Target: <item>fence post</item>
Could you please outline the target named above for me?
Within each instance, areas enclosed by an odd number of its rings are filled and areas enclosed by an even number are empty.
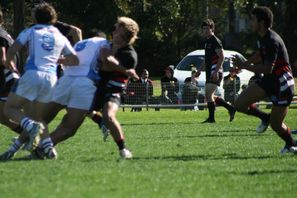
[[[148,88],[149,83],[147,81],[145,85],[146,87],[146,97],[145,95],[146,99],[146,108],[148,112],[148,107],[149,103],[148,99],[149,93],[149,86]]]

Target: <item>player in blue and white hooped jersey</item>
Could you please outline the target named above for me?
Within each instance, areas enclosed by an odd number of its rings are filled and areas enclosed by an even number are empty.
[[[29,55],[26,63],[24,67],[24,73],[10,94],[4,108],[4,113],[12,120],[21,126],[25,131],[22,135],[29,135],[29,150],[34,149],[39,143],[40,138],[47,135],[47,131],[42,120],[46,104],[50,101],[53,88],[55,85],[57,80],[56,73],[57,64],[77,65],[79,61],[74,50],[69,42],[52,24],[56,22],[57,16],[54,8],[50,5],[46,3],[41,3],[34,8],[34,16],[36,25],[26,29],[20,33],[17,39],[9,49],[7,53],[7,59],[5,65],[8,69],[13,69],[15,64],[13,60],[14,55],[24,46],[28,46]],[[47,137],[48,152],[55,157],[53,143]],[[27,117],[22,110],[23,107],[28,104],[31,105],[31,113],[30,111]],[[22,145],[19,144],[17,145],[11,145],[18,148]],[[10,158],[14,155],[9,154]],[[60,58],[62,54],[64,57]]]

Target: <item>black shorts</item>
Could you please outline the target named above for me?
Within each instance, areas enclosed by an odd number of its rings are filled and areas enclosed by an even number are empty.
[[[96,92],[96,94],[94,98],[91,110],[93,110],[98,111],[102,109],[105,103],[110,102],[117,104],[119,107],[121,104],[121,92],[114,92],[112,89],[108,88],[98,88]]]
[[[9,94],[13,87],[17,81],[17,79],[12,79],[6,82],[1,83],[0,88],[0,101],[6,101]]]
[[[255,82],[266,92],[266,93],[269,98],[273,104],[273,105],[278,106],[288,106],[291,104],[294,94],[294,78],[293,78],[291,73],[287,72],[286,72],[281,75],[275,76],[277,75],[269,75],[265,76]]]
[[[210,80],[210,76],[211,75],[207,76],[206,81],[206,85],[207,83],[216,84],[218,86],[220,86],[221,83],[223,78],[223,73],[219,72],[218,73],[218,79],[219,80],[215,81],[211,79]]]

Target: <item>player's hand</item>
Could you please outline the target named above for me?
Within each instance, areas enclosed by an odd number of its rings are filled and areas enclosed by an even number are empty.
[[[130,69],[126,70],[126,75],[134,79],[134,80],[138,80],[139,78],[139,77],[136,72],[135,69]]]

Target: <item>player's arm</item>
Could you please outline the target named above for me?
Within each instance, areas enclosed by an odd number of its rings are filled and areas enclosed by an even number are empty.
[[[66,55],[59,58],[57,62],[59,64],[70,66],[75,66],[79,64],[79,59],[76,54],[68,54],[70,55]]]
[[[12,46],[9,47],[8,51],[7,51],[5,64],[4,64],[6,68],[17,73],[19,73],[16,66],[15,60],[14,58],[18,51],[22,49],[23,45],[17,41],[13,43]]]
[[[213,72],[217,72],[221,69],[224,62],[224,58],[225,58],[224,54],[224,50],[221,48],[217,48],[215,51],[219,58],[217,63],[216,70]]]
[[[263,63],[253,64],[247,61],[244,61],[237,56],[233,59],[233,63],[238,67],[241,69],[245,69],[253,72],[257,74],[262,74],[260,73],[267,74],[271,74],[276,60],[277,59],[278,49],[278,45],[275,43],[269,43],[271,44],[267,46],[267,50]]]
[[[257,51],[257,52],[252,55],[252,56],[247,59],[247,63],[250,64],[258,64],[262,62],[262,57],[261,59],[260,51]]]
[[[0,65],[1,63],[1,67],[5,65],[6,59],[6,51],[5,47],[0,47],[0,56],[1,60],[0,61],[1,61]]]
[[[139,77],[136,72],[136,70],[132,68],[130,69],[128,69],[120,64],[120,63],[111,53],[110,49],[104,48],[103,47],[100,51],[100,54],[99,59],[102,64],[100,68],[103,71],[116,71],[121,72],[125,74],[130,77],[134,78],[135,79],[139,79]]]

